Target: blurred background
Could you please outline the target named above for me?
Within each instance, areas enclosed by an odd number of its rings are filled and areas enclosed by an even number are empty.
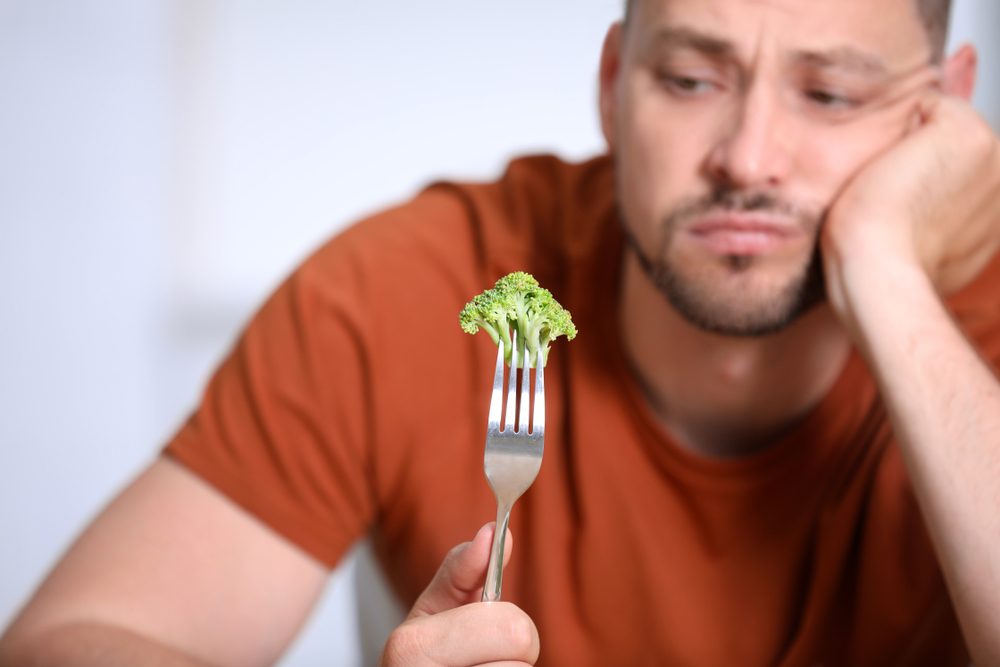
[[[548,151],[576,160],[603,150],[595,109],[597,59],[604,32],[621,11],[621,0],[507,0],[503,3],[473,3],[466,0],[370,0],[364,3],[298,0],[0,0],[0,627],[4,627],[68,543],[98,509],[156,454],[194,405],[212,368],[256,306],[303,257],[342,226],[410,195],[438,177],[491,178],[517,153]],[[372,665],[383,629],[369,617],[395,613],[361,547],[339,569],[309,627],[282,663],[289,667]],[[951,44],[972,40],[979,46],[983,71],[975,104],[1000,128],[1000,1],[955,0]]]

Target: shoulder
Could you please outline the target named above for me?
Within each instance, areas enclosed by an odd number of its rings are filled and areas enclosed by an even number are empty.
[[[605,234],[614,199],[610,161],[606,156],[571,164],[551,155],[521,157],[512,161],[499,179],[489,182],[438,181],[428,186],[411,200],[375,214],[350,227],[320,247],[293,275],[293,280],[334,299],[343,299],[348,292],[362,299],[387,303],[398,299],[411,304],[415,296],[433,294],[437,300],[448,301],[449,308],[462,304],[506,273],[517,270],[532,272],[542,281],[547,272],[594,253]]]

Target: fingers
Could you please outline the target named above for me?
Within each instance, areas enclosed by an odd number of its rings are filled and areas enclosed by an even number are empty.
[[[966,109],[967,105],[959,99],[946,95],[941,90],[931,89],[924,92],[919,98],[916,111],[921,125],[941,125],[956,126],[967,113]]]
[[[449,552],[434,578],[415,603],[407,619],[439,613],[480,600],[485,580],[495,525],[492,522],[483,526],[472,541],[458,545]],[[506,546],[504,556],[504,566],[509,562],[513,537],[508,529],[506,537]]]
[[[932,93],[940,95],[940,88],[939,84],[941,76],[939,68],[923,65],[902,73],[887,81],[881,93],[872,98],[867,106],[869,114],[876,111],[885,111],[892,112],[901,105],[908,107],[919,106],[919,101],[925,94]]]
[[[457,546],[450,551],[430,584],[417,601],[406,621],[391,634],[384,648],[380,662],[380,667],[529,667],[538,659],[539,639],[534,623],[522,610],[507,602],[480,603],[494,532],[494,523],[484,526],[472,541]],[[509,547],[505,549],[505,566],[511,551]],[[509,530],[505,536],[508,544],[512,541]]]
[[[467,604],[435,615],[413,618],[402,625],[391,634],[383,651],[381,664],[386,667],[394,665],[416,666],[464,667],[476,665],[533,665],[539,654],[539,638],[534,624],[524,612],[509,602]]]
[[[947,145],[956,147],[956,153],[961,151],[967,141],[980,141],[990,137],[995,138],[995,134],[987,121],[973,105],[961,97],[950,95],[940,90],[928,89],[918,99],[916,112],[919,117],[921,126],[926,125],[939,128],[947,137]]]

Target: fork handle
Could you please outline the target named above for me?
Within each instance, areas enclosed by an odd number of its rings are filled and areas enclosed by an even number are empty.
[[[512,503],[502,503],[498,500],[496,522],[490,557],[487,572],[487,576],[482,597],[482,602],[490,602],[499,601],[501,597],[502,578],[505,542]]]

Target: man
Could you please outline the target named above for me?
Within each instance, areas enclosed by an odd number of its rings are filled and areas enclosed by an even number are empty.
[[[260,312],[213,381],[199,410],[157,463],[103,513],[59,565],[0,643],[0,663],[5,665],[268,664],[279,656],[315,600],[327,570],[355,537],[371,529],[382,563],[412,612],[386,645],[384,665],[647,664],[844,665],[1000,664],[1000,388],[993,369],[1000,358],[999,263],[990,261],[1000,243],[1000,149],[996,138],[968,106],[976,60],[971,48],[941,59],[946,3],[924,0],[634,0],[624,23],[610,28],[601,61],[601,115],[612,158],[575,166],[544,158],[515,162],[498,185],[442,185],[345,233],[307,262]],[[516,505],[512,525],[518,540],[500,603],[478,604],[492,528],[443,555],[492,513],[492,500],[477,469],[494,350],[487,339],[462,338],[455,319],[461,303],[509,269],[531,270],[573,313],[581,336],[554,349],[547,373],[546,461],[533,489]]]

